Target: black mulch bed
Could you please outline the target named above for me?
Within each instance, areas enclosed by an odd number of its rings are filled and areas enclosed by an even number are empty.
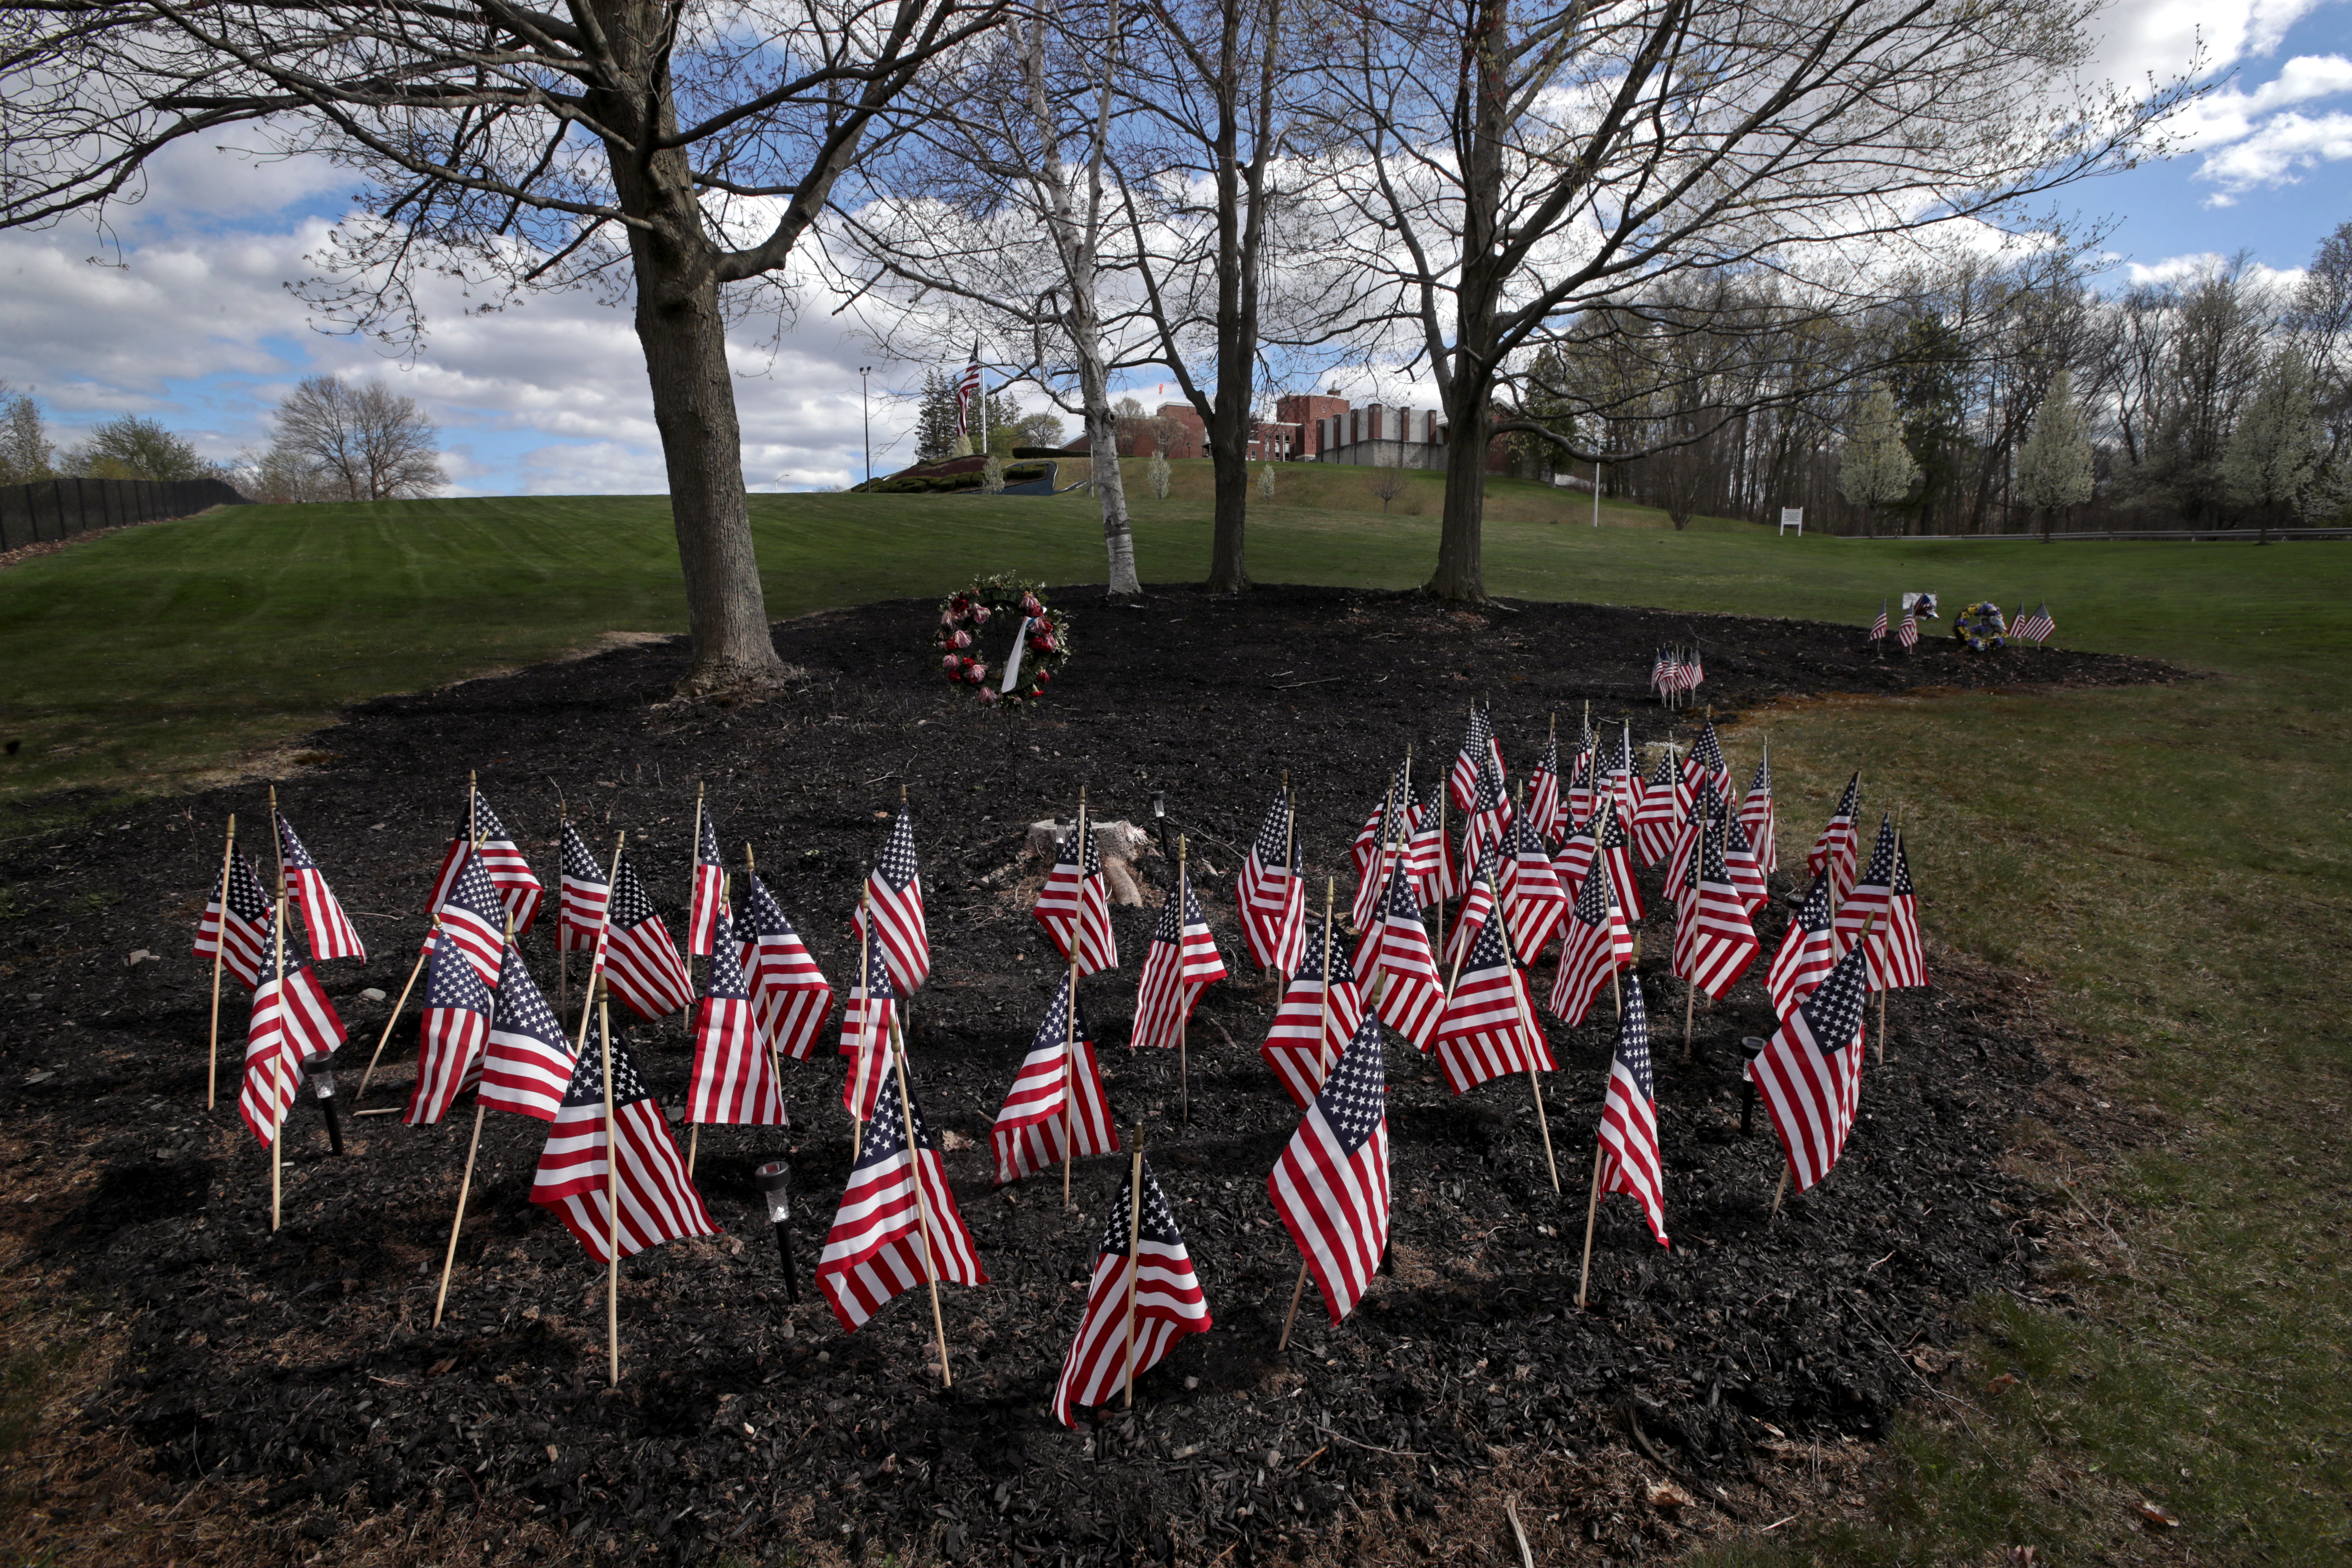
[[[1663,918],[1644,945],[1675,1247],[1662,1252],[1622,1197],[1603,1206],[1589,1311],[1572,1310],[1577,1243],[1612,1028],[1550,1029],[1563,1068],[1545,1086],[1566,1196],[1552,1194],[1525,1084],[1497,1081],[1458,1101],[1408,1047],[1391,1045],[1394,1272],[1337,1329],[1310,1293],[1290,1351],[1274,1350],[1297,1258],[1272,1213],[1264,1180],[1297,1119],[1256,1057],[1273,993],[1240,972],[1229,877],[1284,769],[1299,795],[1309,868],[1330,869],[1408,741],[1423,777],[1458,744],[1467,702],[1489,698],[1514,771],[1533,763],[1548,710],[1634,716],[1637,741],[1664,728],[1643,687],[1653,647],[1697,635],[1721,716],[1781,694],[2168,679],[2163,666],[2048,649],[1974,659],[1939,641],[1881,660],[1848,627],[1560,605],[1465,612],[1401,595],[1271,587],[1234,604],[1180,587],[1121,610],[1076,589],[1077,655],[1041,710],[1010,723],[945,688],[925,649],[929,602],[887,604],[781,625],[777,644],[815,679],[789,698],[730,709],[659,704],[687,663],[679,645],[636,648],[369,705],[320,740],[331,758],[280,785],[281,800],[376,952],[327,976],[353,1036],[341,1064],[345,1103],[388,1013],[361,988],[399,989],[468,767],[552,884],[557,783],[600,844],[622,827],[677,932],[696,780],[708,779],[723,840],[757,845],[762,871],[838,987],[855,964],[845,916],[904,783],[912,790],[937,966],[913,1008],[918,1082],[992,1284],[946,1292],[957,1385],[939,1389],[919,1293],[845,1338],[814,1292],[789,1306],[749,1168],[790,1148],[803,1201],[793,1237],[805,1282],[848,1167],[837,1057],[788,1069],[791,1133],[716,1129],[701,1141],[700,1183],[725,1237],[657,1248],[624,1268],[625,1383],[604,1388],[603,1273],[527,1194],[541,1129],[491,1118],[445,1325],[427,1326],[470,1116],[424,1131],[359,1118],[339,1160],[306,1098],[289,1142],[285,1229],[268,1231],[268,1160],[236,1122],[234,1044],[217,1111],[204,1111],[206,972],[185,955],[227,810],[263,822],[257,786],[126,808],[69,836],[0,847],[3,1105],[23,1190],[68,1196],[14,1213],[46,1285],[131,1319],[129,1351],[86,1418],[135,1433],[163,1474],[257,1482],[276,1517],[324,1542],[369,1511],[428,1501],[482,1510],[494,1559],[623,1554],[1076,1563],[1379,1555],[1538,1471],[1586,1479],[1527,1521],[1539,1552],[1642,1553],[1741,1512],[1739,1488],[1789,1443],[1880,1433],[1976,1289],[2022,1277],[2037,1228],[2030,1194],[1994,1169],[2006,1129],[2043,1071],[2035,1026],[2000,975],[1940,965],[1935,988],[1894,1000],[1895,1058],[1867,1077],[1863,1123],[1833,1178],[1768,1225],[1777,1160],[1765,1119],[1741,1131],[1738,1038],[1770,1030],[1757,982],[1698,1014],[1696,1060],[1682,1063]],[[1146,820],[1155,788],[1191,843],[1235,979],[1210,990],[1192,1031],[1190,1128],[1176,1125],[1177,1062],[1123,1051],[1150,909],[1118,910],[1126,970],[1085,986],[1118,1119],[1141,1119],[1217,1321],[1142,1380],[1137,1408],[1065,1432],[1045,1412],[1121,1161],[1083,1166],[1071,1214],[1049,1180],[992,1190],[987,1129],[1049,994],[1051,950],[1028,916],[1023,825],[1072,808],[1082,780],[1099,816]],[[640,1058],[675,1114],[689,1058],[679,1021],[635,1032]],[[415,1055],[414,1002],[369,1104],[397,1104]],[[1781,856],[1799,863],[1827,803],[1783,797]],[[1673,1476],[1701,1502],[1644,1509],[1634,1473]],[[546,923],[525,948],[551,992]],[[1789,914],[1779,900],[1761,921],[1768,956]],[[1726,732],[1743,784],[1754,751]]]

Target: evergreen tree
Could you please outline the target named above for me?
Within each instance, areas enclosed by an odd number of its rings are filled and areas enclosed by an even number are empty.
[[[958,437],[955,380],[953,374],[937,370],[926,370],[916,425],[916,461],[926,464],[942,461],[953,453]]]
[[[2018,459],[2017,483],[2025,500],[2042,513],[2043,537],[2049,538],[2052,515],[2091,500],[2095,487],[2093,453],[2081,410],[2073,395],[2070,373],[2061,370],[2052,378]]]

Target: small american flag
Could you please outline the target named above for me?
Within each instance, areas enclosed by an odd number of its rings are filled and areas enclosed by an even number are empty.
[[[1881,608],[1873,623],[1867,635],[1867,640],[1876,641],[1885,638],[1889,629],[1888,601],[1883,598]]]
[[[603,927],[610,893],[604,869],[599,865],[581,834],[566,820],[561,829],[559,946],[562,951],[593,951]]]
[[[1672,749],[1661,755],[1631,821],[1635,848],[1643,866],[1654,866],[1670,855],[1684,821]]]
[[[1360,930],[1372,916],[1381,890],[1385,888],[1391,859],[1397,856],[1409,854],[1417,826],[1406,763],[1401,763],[1385,794],[1375,804],[1351,845],[1351,857],[1358,878],[1358,888],[1351,908],[1351,922]]]
[[[1278,795],[1269,807],[1238,875],[1236,891],[1239,918],[1247,952],[1258,967],[1288,973],[1297,968],[1303,942],[1305,889],[1291,800],[1286,793]]]
[[[1625,1192],[1636,1200],[1660,1246],[1670,1246],[1664,1226],[1664,1182],[1653,1081],[1650,1033],[1639,978],[1629,978],[1598,1134],[1601,1149],[1600,1194]]]
[[[713,953],[717,931],[725,902],[726,872],[712,815],[706,807],[701,814],[699,839],[692,869],[688,927],[688,954],[708,957]]]
[[[1129,1047],[1177,1048],[1183,1026],[1207,984],[1224,979],[1228,973],[1187,876],[1180,876],[1180,885],[1164,904],[1142,966]]]
[[[1730,772],[1712,721],[1704,721],[1702,730],[1689,754],[1688,760],[1700,773],[1715,781],[1718,789],[1727,789],[1730,780]]]
[[[1392,873],[1388,894],[1354,954],[1353,966],[1364,984],[1375,987],[1381,999],[1377,1009],[1421,1051],[1433,1049],[1444,999],[1444,977],[1437,967],[1419,907],[1400,868]]]
[[[1004,1185],[1065,1163],[1066,1148],[1076,1158],[1117,1152],[1121,1146],[1109,1110],[1095,1051],[1066,970],[992,1128],[992,1140],[997,1183]],[[1076,1100],[1069,1094],[1074,1059],[1077,1067]],[[1075,1142],[1066,1136],[1075,1126]]]
[[[268,1146],[277,1136],[303,1080],[304,1065],[329,1056],[346,1037],[342,1024],[294,939],[286,942],[281,975],[277,930],[266,929],[257,963],[259,983],[253,996],[239,1103],[240,1116],[259,1142]]]
[[[1767,878],[1777,872],[1777,819],[1773,798],[1768,750],[1762,754],[1739,810],[1739,819],[1758,857],[1760,870]]]
[[[1895,839],[1890,814],[1884,814],[1868,865],[1838,906],[1832,934],[1835,950],[1841,957],[1861,941],[1865,929],[1869,931],[1867,960],[1873,989],[1888,988],[1888,944],[1895,866]]]
[[[845,1011],[839,1052],[849,1058],[843,1093],[844,1105],[853,1119],[863,1123],[873,1119],[884,1079],[889,1075],[896,997],[886,961],[877,945],[867,942],[865,984],[854,988]]]
[[[1826,867],[1833,868],[1831,879],[1832,901],[1841,900],[1852,884],[1856,867],[1858,846],[1856,817],[1858,813],[1859,776],[1858,769],[1843,790],[1832,818],[1820,834],[1807,858],[1807,875],[1819,877]]]
[[[1560,835],[1560,819],[1564,813],[1557,735],[1548,735],[1546,747],[1529,775],[1527,814],[1548,847]]]
[[[1916,897],[1908,865],[1905,842],[1899,833],[1896,839],[1895,877],[1889,903],[1888,939],[1884,954],[1886,966],[1883,983],[1890,989],[1924,987],[1927,984],[1918,921]]]
[[[403,1117],[404,1125],[436,1125],[467,1088],[478,1084],[493,1008],[492,994],[469,959],[454,942],[436,944],[428,970],[415,1080]]]
[[[1390,1211],[1389,1167],[1381,1021],[1377,1009],[1369,1011],[1326,1084],[1308,1108],[1268,1179],[1269,1195],[1320,1290],[1332,1322],[1341,1322],[1368,1289],[1387,1242]]]
[[[478,837],[478,852],[506,910],[513,915],[517,932],[527,932],[543,902],[544,889],[488,802],[477,790],[471,797],[471,810],[461,816],[438,875],[428,908],[437,910],[448,898],[464,867],[466,848]]]
[[[1662,647],[1655,652],[1650,680],[1651,687],[1662,696],[1675,689],[1679,673],[1679,661],[1670,650]]]
[[[1509,931],[1518,963],[1532,967],[1567,919],[1570,900],[1552,869],[1549,853],[1527,817],[1523,816],[1514,822],[1504,837],[1507,858],[1499,861],[1500,885],[1509,921]]]
[[[210,961],[218,950],[223,969],[250,990],[260,984],[259,960],[268,935],[273,906],[248,857],[237,854],[232,858],[226,880],[228,918],[223,922],[219,886],[216,882],[202,916],[192,952],[195,959]]]
[[[773,1059],[760,1037],[731,920],[723,906],[717,914],[710,961],[702,998],[696,1005],[692,1026],[693,1058],[687,1120],[694,1124],[787,1125]]]
[[[1680,665],[1676,677],[1677,689],[1685,692],[1695,690],[1706,679],[1701,652],[1694,646]]]
[[[1632,747],[1630,727],[1629,723],[1621,726],[1620,746],[1606,768],[1605,795],[1607,800],[1613,801],[1620,815],[1629,825],[1636,821],[1647,795]],[[1594,810],[1603,803],[1601,795],[1596,795]]]
[[[1426,902],[1441,902],[1462,891],[1463,869],[1443,824],[1443,782],[1431,784],[1420,806],[1405,859],[1407,873],[1418,898]]]
[[[2024,615],[2021,609],[2011,634],[2019,640],[2031,641],[2038,645],[2046,641],[2055,631],[2054,624],[2044,600],[2031,616]]]
[[[320,868],[300,842],[290,822],[281,816],[278,819],[282,846],[284,890],[299,907],[314,958],[320,961],[354,958],[364,963],[366,955],[363,943],[335,897]]]
[[[833,989],[763,882],[754,874],[747,875],[743,924],[737,929],[741,941],[738,957],[749,987],[755,1021],[761,1036],[776,1053],[797,1061],[808,1058],[829,1015]]]
[[[1487,711],[1473,706],[1463,744],[1448,773],[1447,786],[1450,799],[1457,810],[1468,813],[1475,808],[1482,776],[1490,763],[1498,787],[1505,773],[1501,752]]]
[[[1759,951],[1759,944],[1725,860],[1723,834],[1706,830],[1691,863],[1688,889],[1678,908],[1671,972],[1717,1000],[1724,996],[1746,972]]]
[[[1836,963],[1831,905],[1831,886],[1827,875],[1816,877],[1802,905],[1790,925],[1766,975],[1766,988],[1772,1001],[1775,1017],[1784,1017],[1818,986]]]
[[[1632,968],[1634,944],[1606,870],[1584,878],[1566,925],[1561,957],[1546,1008],[1573,1029],[1583,1022],[1613,973]]]
[[[604,963],[613,994],[642,1017],[653,1022],[693,1005],[695,997],[685,963],[626,854],[621,855],[608,908],[609,931]]]
[[[1594,858],[1600,823],[1596,817],[1573,829],[1566,837],[1553,861],[1554,875],[1564,893],[1572,901],[1578,897]]]
[[[1479,851],[1474,869],[1442,954],[1441,970],[1450,974],[1466,961],[1472,942],[1494,908],[1494,849],[1489,845]]]
[[[504,924],[509,912],[478,855],[466,854],[446,896],[437,906],[439,926],[427,933],[421,951],[432,953],[446,939],[471,962],[485,986],[495,984],[505,943]]]
[[[1612,897],[1617,900],[1629,924],[1639,923],[1645,916],[1645,906],[1634,877],[1633,845],[1622,814],[1611,811],[1600,837],[1600,854],[1608,860]]]
[[[1594,752],[1584,750],[1578,752],[1572,764],[1569,784],[1564,795],[1558,830],[1553,836],[1559,841],[1591,819],[1596,808],[1595,766],[1598,760]]]
[[[613,1207],[608,1204],[608,1186],[617,1170],[619,1253],[625,1258],[666,1241],[719,1234],[681,1161],[658,1103],[650,1094],[622,1040],[603,1041],[601,1025],[592,1025],[542,1150],[530,1201],[552,1210],[595,1262],[610,1262]],[[609,1047],[612,1066],[612,1148],[608,1152],[604,1057]]]
[[[1727,860],[1734,883],[1751,913],[1769,901],[1769,888],[1761,861],[1748,837],[1741,816],[1732,811],[1727,795],[1711,796],[1711,816],[1715,828],[1724,834]]]
[[[816,1282],[845,1331],[853,1332],[898,1294],[932,1279],[976,1287],[988,1282],[947,1182],[938,1145],[917,1105],[902,1099],[895,1075],[886,1080],[873,1117],[866,1119],[857,1157],[817,1269]]]
[[[1039,893],[1032,913],[1066,961],[1074,938],[1078,943],[1077,968],[1082,976],[1118,968],[1118,953],[1110,918],[1108,889],[1098,842],[1090,825],[1082,834],[1076,825],[1062,839],[1056,860]]]
[[[930,961],[920,875],[916,857],[909,810],[902,805],[880,858],[869,876],[866,885],[871,895],[875,941],[883,950],[897,994],[911,997],[927,977]]]
[[[1440,1018],[1434,1051],[1450,1089],[1458,1096],[1494,1078],[1527,1071],[1530,1063],[1543,1071],[1557,1067],[1542,1032],[1534,1023],[1532,999],[1524,975],[1511,958],[1499,919],[1492,910],[1480,925]]]
[[[1169,1204],[1146,1159],[1139,1196],[1131,1174],[1110,1206],[1079,1330],[1066,1360],[1054,1398],[1054,1414],[1066,1426],[1076,1426],[1079,1410],[1102,1405],[1161,1360],[1181,1335],[1208,1331],[1213,1325],[1202,1289]],[[1132,1209],[1139,1218],[1133,1258],[1129,1256],[1129,1216]]]
[[[1869,990],[1864,956],[1856,951],[1840,961],[1819,988],[1786,1016],[1763,1051],[1748,1065],[1748,1075],[1755,1082],[1788,1157],[1793,1186],[1801,1194],[1821,1180],[1835,1163],[1849,1135],[1857,1110],[1862,1067],[1861,1031]]]
[[[1297,1105],[1302,1109],[1318,1093],[1331,1065],[1339,1059],[1363,1018],[1362,993],[1345,951],[1338,945],[1335,917],[1321,923],[1313,939],[1306,943],[1301,963],[1289,984],[1259,1054]]]
[[[505,952],[482,1068],[478,1104],[551,1122],[558,1116],[576,1063],[561,1024],[530,974],[519,950],[510,943]]]
[[[1902,647],[1908,648],[1916,645],[1919,639],[1919,632],[1916,612],[1912,606],[1906,605],[1895,638]]]

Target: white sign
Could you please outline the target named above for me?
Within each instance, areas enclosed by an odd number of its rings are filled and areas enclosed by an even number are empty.
[[[1783,508],[1780,513],[1780,532],[1784,534],[1793,528],[1801,537],[1803,514],[1803,508]]]

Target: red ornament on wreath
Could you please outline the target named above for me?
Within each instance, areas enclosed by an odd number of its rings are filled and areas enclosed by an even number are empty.
[[[931,639],[945,677],[985,706],[1013,711],[1039,697],[1070,657],[1069,615],[1045,603],[1035,584],[1007,573],[979,577],[967,588],[944,597]],[[990,644],[1003,650],[993,661],[986,654]],[[1006,669],[1012,669],[1011,686],[1005,684]]]

